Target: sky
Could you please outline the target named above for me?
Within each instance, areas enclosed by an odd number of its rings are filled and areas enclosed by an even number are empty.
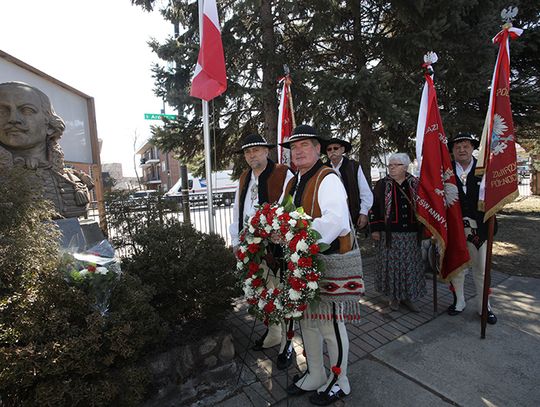
[[[158,12],[149,13],[131,4],[130,0],[5,0],[0,3],[0,13],[3,17],[0,26],[0,49],[95,99],[98,136],[102,140],[101,163],[121,162],[123,167],[124,176],[134,176],[133,147],[135,134],[140,145],[150,137],[150,125],[161,122],[144,120],[144,113],[160,113],[163,102],[152,93],[154,85],[151,70],[152,64],[161,62],[146,44],[152,37],[161,42],[173,33],[173,25],[164,20]]]

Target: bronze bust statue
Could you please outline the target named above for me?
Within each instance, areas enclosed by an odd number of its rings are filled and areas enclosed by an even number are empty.
[[[43,187],[43,196],[53,202],[56,208],[59,218],[77,217],[86,214],[89,197],[88,190],[92,188],[93,184],[89,176],[75,170],[64,168],[64,154],[58,142],[62,135],[65,128],[64,122],[55,112],[49,98],[39,89],[21,82],[6,82],[0,84],[0,170],[17,166],[21,166],[29,170],[30,176],[34,177],[38,188]]]

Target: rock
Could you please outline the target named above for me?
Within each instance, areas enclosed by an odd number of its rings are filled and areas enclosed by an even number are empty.
[[[232,335],[230,334],[224,337],[219,355],[219,359],[223,362],[225,362],[229,361],[233,359],[235,355],[235,350]]]
[[[210,353],[216,348],[217,344],[216,340],[212,338],[206,338],[202,344],[199,348],[199,351],[201,355],[206,355]]]

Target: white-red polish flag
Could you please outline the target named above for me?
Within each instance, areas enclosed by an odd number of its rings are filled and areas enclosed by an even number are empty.
[[[476,171],[477,176],[483,174],[483,178],[480,186],[479,209],[485,212],[484,218],[485,222],[506,204],[514,200],[519,194],[518,188],[516,144],[510,100],[510,63],[509,40],[517,38],[522,34],[523,30],[514,28],[510,24],[506,24],[501,31],[493,38],[493,42],[499,45],[499,51],[492,80],[489,104],[480,144],[480,151]]]
[[[456,182],[447,145],[447,140],[442,124],[432,75],[433,71],[431,65],[437,61],[436,53],[429,53],[424,57],[425,77],[426,82],[423,89],[417,126],[416,147],[418,164],[420,169],[417,208],[417,216],[419,221],[424,224],[430,233],[437,240],[439,256],[439,269],[441,277],[448,281],[456,273],[467,267],[470,259],[463,229],[463,221]]]
[[[190,95],[204,100],[208,101],[222,94],[227,88],[227,83],[225,62],[221,34],[216,4],[216,0],[205,0],[203,7],[202,37],[197,63],[192,81],[192,85]]]

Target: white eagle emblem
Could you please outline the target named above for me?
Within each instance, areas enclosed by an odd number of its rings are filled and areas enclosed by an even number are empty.
[[[492,134],[491,143],[490,148],[494,155],[497,155],[504,152],[504,151],[508,146],[507,142],[513,141],[513,135],[509,135],[505,137],[502,137],[504,133],[509,129],[506,123],[504,118],[498,114],[494,115]]]
[[[455,204],[459,198],[459,194],[457,186],[451,182],[447,182],[451,177],[453,175],[453,171],[450,169],[446,169],[441,175],[444,190],[439,189],[435,187],[435,193],[440,196],[444,197],[444,203],[447,208]]]

